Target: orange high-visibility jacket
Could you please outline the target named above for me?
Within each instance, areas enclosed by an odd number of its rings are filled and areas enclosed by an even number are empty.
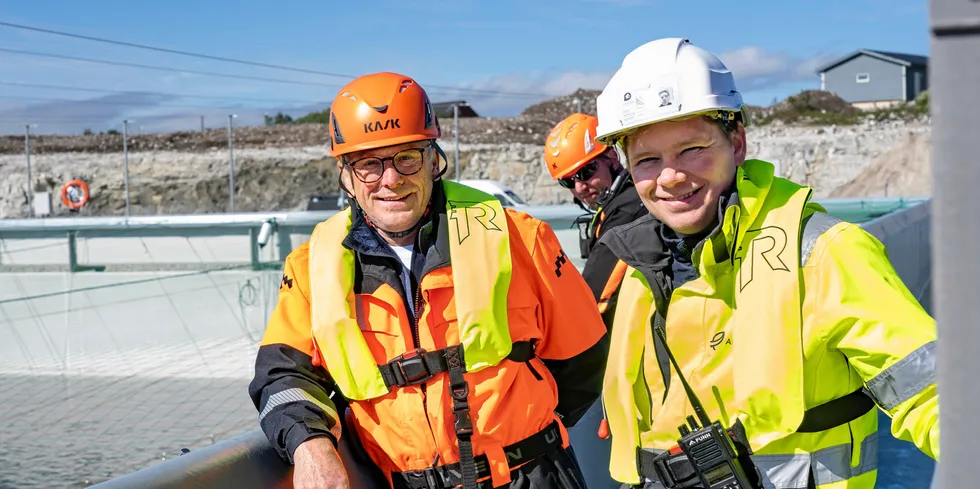
[[[512,268],[508,297],[508,321],[511,339],[535,343],[534,357],[525,362],[503,361],[498,365],[465,375],[470,391],[468,398],[475,432],[472,439],[474,455],[486,454],[496,487],[511,478],[504,448],[545,430],[560,419],[561,445],[568,446],[564,426],[571,426],[599,396],[607,348],[605,329],[588,285],[568,258],[548,224],[511,209],[506,209]],[[454,287],[446,226],[454,224],[446,216],[440,184],[434,187],[432,214],[420,231],[415,247],[425,253],[424,266],[417,255],[412,281],[415,291],[405,291],[399,275],[401,263],[355,208],[349,235],[336,237],[356,255],[355,292],[362,315],[357,319],[379,365],[418,347],[430,351],[459,343],[455,319],[454,293],[462,293]],[[309,243],[294,250],[286,259],[279,297],[257,355],[255,376],[248,390],[260,414],[260,424],[282,457],[291,461],[296,446],[313,436],[342,437],[337,410],[328,395],[335,387],[312,342],[309,291]],[[440,373],[424,384],[393,388],[399,392],[366,401],[348,401],[354,415],[356,435],[373,461],[387,474],[459,462],[447,373]]]

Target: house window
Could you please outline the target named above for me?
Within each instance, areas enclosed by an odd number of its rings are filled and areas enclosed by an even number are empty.
[[[867,83],[870,81],[870,77],[869,73],[858,73],[856,76],[856,82],[859,83]]]

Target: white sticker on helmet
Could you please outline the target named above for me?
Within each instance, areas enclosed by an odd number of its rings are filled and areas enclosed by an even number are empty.
[[[680,111],[680,104],[676,96],[676,75],[672,74],[659,77],[653,82],[644,87],[624,92],[622,96],[622,124],[625,126],[660,118],[666,114]]]

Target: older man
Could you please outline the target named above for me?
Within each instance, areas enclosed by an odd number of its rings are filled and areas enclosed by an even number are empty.
[[[330,110],[331,152],[338,160],[342,183],[353,205],[317,226],[310,240],[287,256],[278,303],[259,351],[250,393],[260,414],[261,426],[283,458],[295,464],[294,487],[347,487],[347,474],[337,454],[338,442],[357,443],[394,488],[448,488],[460,484],[466,489],[508,486],[526,488],[583,488],[581,472],[568,442],[567,430],[598,397],[607,346],[603,323],[581,274],[569,262],[550,226],[525,214],[502,207],[491,195],[441,179],[438,123],[424,89],[410,77],[392,73],[378,73],[358,78],[340,90]],[[339,415],[335,401],[350,405],[346,416]]]

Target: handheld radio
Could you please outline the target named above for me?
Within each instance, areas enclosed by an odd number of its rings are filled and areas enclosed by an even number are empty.
[[[740,423],[729,430],[724,429],[718,421],[710,421],[702,405],[683,375],[667,344],[666,337],[662,329],[654,326],[654,332],[658,335],[697,416],[697,420],[692,416],[687,417],[688,425],[682,425],[678,427],[681,437],[678,441],[679,448],[687,457],[705,489],[761,489],[760,475],[757,469],[748,457],[752,453]],[[660,455],[653,461],[658,470],[666,465],[671,455],[671,450]]]

